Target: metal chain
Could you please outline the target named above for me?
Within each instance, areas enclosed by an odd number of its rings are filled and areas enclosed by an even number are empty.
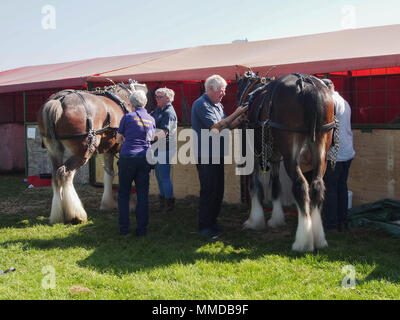
[[[265,126],[263,124],[262,127],[262,152],[261,150],[262,154],[262,167],[261,169],[263,173],[265,170],[265,132],[264,134],[265,128],[264,130]]]
[[[269,170],[269,166],[268,164],[272,156],[272,139],[271,128],[269,125],[265,130],[266,124],[262,124],[262,150],[261,154],[262,158],[262,173],[266,174]],[[267,135],[267,139],[265,139],[265,132]]]
[[[272,158],[273,152],[273,140],[272,129],[269,125],[268,127],[268,136],[267,153],[267,157],[268,161]]]
[[[334,121],[335,122],[334,129],[335,127],[334,134],[334,146],[329,149],[328,152],[327,157],[331,164],[332,169],[335,169],[337,158],[338,153],[339,149],[339,121],[335,116]]]
[[[92,153],[96,149],[95,145],[96,131],[92,129],[90,129],[88,133],[88,140],[87,144],[89,153]]]

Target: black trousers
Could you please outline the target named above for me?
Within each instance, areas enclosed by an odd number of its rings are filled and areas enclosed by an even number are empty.
[[[347,224],[348,196],[347,180],[352,159],[347,161],[336,162],[336,166],[334,170],[332,168],[329,161],[328,162],[327,169],[324,178],[326,189],[325,198],[323,208],[323,224],[326,229],[334,229],[338,228],[343,224]]]
[[[217,218],[220,212],[224,193],[224,163],[222,158],[219,164],[196,164],[200,182],[200,192],[199,215],[199,230],[212,227],[217,223]]]

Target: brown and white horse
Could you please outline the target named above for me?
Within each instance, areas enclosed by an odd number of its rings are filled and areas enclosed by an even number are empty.
[[[282,205],[280,200],[281,188],[279,173],[281,159],[292,184],[292,192],[298,211],[298,223],[295,241],[291,249],[302,252],[309,251],[327,246],[321,219],[321,208],[323,203],[325,188],[323,177],[325,173],[327,161],[327,152],[331,145],[334,123],[334,103],[328,89],[319,79],[308,75],[292,74],[273,80],[260,77],[251,72],[247,72],[244,77],[237,78],[238,86],[237,101],[238,105],[249,104],[247,128],[254,128],[254,160],[255,168],[250,177],[250,185],[251,209],[249,218],[244,224],[244,228],[259,229],[265,227],[263,206],[264,190],[268,187],[263,178],[264,173],[271,167],[270,180],[273,210],[268,226],[274,228],[283,225],[285,221]]]
[[[116,202],[112,194],[113,168],[114,156],[120,149],[121,145],[116,143],[116,131],[123,115],[133,110],[129,101],[132,90],[143,90],[147,93],[147,86],[132,82],[128,86],[124,84],[115,85],[96,91],[64,90],[54,94],[43,104],[38,114],[38,121],[44,145],[48,151],[52,164],[52,181],[53,195],[50,218],[50,223],[79,223],[87,221],[87,214],[77,194],[73,184],[73,179],[77,169],[85,165],[92,155],[96,153],[102,153],[104,158],[104,190],[100,207],[101,211],[116,208]]]

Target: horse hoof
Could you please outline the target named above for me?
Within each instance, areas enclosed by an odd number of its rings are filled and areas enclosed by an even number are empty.
[[[113,210],[117,209],[117,204],[115,203],[111,204],[101,204],[100,207],[100,211],[106,211]]]
[[[87,220],[85,220],[79,217],[75,217],[70,221],[68,222],[72,224],[72,225],[76,225],[87,222]]]
[[[314,247],[313,244],[309,244],[303,243],[303,244],[299,242],[295,242],[294,244],[293,242],[292,249],[293,251],[302,252],[312,252],[314,251]]]
[[[271,219],[269,219],[267,224],[269,225],[267,226],[273,229],[281,227],[285,225],[285,221],[284,220],[282,221],[275,221]]]
[[[252,221],[246,220],[243,224],[243,229],[261,230],[264,229],[265,225],[266,224],[260,223],[257,224],[253,222]]]
[[[317,241],[319,242],[315,243],[315,247],[318,249],[322,249],[328,247],[328,244],[326,240],[325,239],[321,241]]]

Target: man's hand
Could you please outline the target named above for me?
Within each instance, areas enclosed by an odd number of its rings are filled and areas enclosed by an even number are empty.
[[[231,122],[230,127],[232,129],[234,129],[240,126],[242,122],[246,121],[247,119],[247,115],[244,113],[241,114],[235,119]]]
[[[221,120],[213,125],[210,129],[211,130],[216,130],[220,132],[221,131],[226,128],[230,129],[234,129],[235,127],[239,126],[241,122],[247,118],[246,114],[244,113],[248,110],[248,106],[242,107],[244,106],[239,106],[232,114],[224,119]]]
[[[234,114],[236,114],[236,116],[241,115],[248,110],[248,105],[246,106],[240,106],[235,110]]]

